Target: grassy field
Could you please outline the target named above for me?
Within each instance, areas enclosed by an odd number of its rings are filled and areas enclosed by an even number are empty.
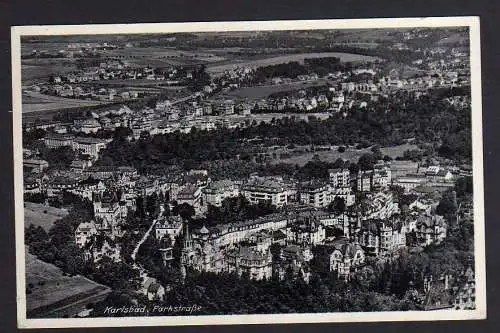
[[[40,81],[46,81],[50,75],[58,75],[70,72],[76,71],[77,69],[73,61],[66,59],[23,59],[21,66],[21,77],[23,85],[30,85]]]
[[[62,309],[70,307],[77,303],[81,304],[87,299],[92,299],[99,295],[106,294],[109,292],[109,288],[96,283],[81,276],[66,277],[60,269],[53,265],[40,260],[26,250],[26,285],[30,292],[26,294],[27,309],[28,317],[38,317],[47,315],[54,312],[60,312]]]
[[[269,57],[257,60],[249,61],[240,61],[236,59],[227,64],[212,66],[208,65],[207,72],[214,74],[218,74],[231,69],[237,66],[255,67],[272,65],[294,61],[301,63],[303,63],[305,58],[339,57],[343,62],[373,61],[377,59],[374,57],[356,54],[333,52],[321,52],[317,53],[311,53],[291,54],[279,56]]]
[[[357,162],[360,156],[365,153],[369,153],[371,152],[370,148],[362,149],[358,150],[353,148],[349,148],[344,153],[340,153],[335,149],[328,151],[304,152],[289,158],[279,159],[280,158],[273,159],[271,163],[275,164],[280,163],[299,164],[297,165],[302,166],[313,159],[314,155],[318,155],[321,161],[330,162],[335,162],[339,158],[353,162]],[[402,156],[404,151],[417,148],[415,145],[406,144],[402,145],[392,147],[381,148],[382,154],[391,156],[393,159],[399,156]],[[270,151],[270,153],[274,152],[278,155],[283,152],[282,148]]]
[[[75,108],[89,106],[93,106],[107,104],[107,102],[94,101],[88,100],[72,99],[55,96],[46,95],[38,93],[32,92],[23,93],[22,100],[22,112],[26,113],[55,110],[62,109]]]
[[[37,226],[41,226],[45,231],[49,231],[55,221],[67,215],[68,211],[65,209],[61,209],[53,207],[50,207],[40,204],[28,202],[25,202],[24,206],[24,223],[26,228],[31,224]]]
[[[107,57],[116,57],[122,59],[138,66],[149,65],[155,67],[161,67],[171,65],[182,65],[196,63],[208,63],[226,60],[226,58],[216,54],[202,50],[194,52],[195,51],[187,51],[170,48],[154,47],[129,47],[131,48],[102,51],[102,54]]]
[[[222,94],[220,95],[228,98],[232,98],[245,99],[245,98],[252,99],[265,98],[274,93],[288,91],[297,90],[307,88],[313,86],[318,86],[326,84],[329,80],[319,79],[317,81],[303,82],[298,82],[283,84],[271,85],[259,86],[247,87],[239,88]]]

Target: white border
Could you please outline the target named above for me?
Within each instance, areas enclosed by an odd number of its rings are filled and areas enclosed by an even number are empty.
[[[486,284],[484,230],[483,150],[482,139],[481,71],[480,60],[480,29],[478,17],[432,17],[430,18],[397,18],[279,21],[207,22],[185,23],[67,25],[41,26],[16,26],[11,29],[13,100],[14,165],[15,201],[17,288],[17,312],[19,328],[112,327],[141,326],[214,325],[291,323],[348,322],[424,321],[445,320],[486,319]],[[239,315],[146,317],[62,319],[26,319],[24,224],[22,161],[21,61],[21,36],[128,34],[188,32],[247,31],[338,29],[401,28],[420,27],[470,27],[470,42],[472,118],[474,212],[476,299],[476,309],[468,311],[439,310],[426,312],[422,311],[295,314]]]

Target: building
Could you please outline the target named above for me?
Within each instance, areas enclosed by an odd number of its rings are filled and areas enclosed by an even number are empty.
[[[392,184],[398,186],[402,187],[404,189],[405,193],[407,193],[411,191],[420,185],[424,184],[428,181],[424,175],[408,175],[406,176],[401,176],[393,180],[392,179]]]
[[[305,214],[307,215],[298,216],[295,222],[291,224],[286,228],[287,240],[288,244],[293,244],[311,246],[317,245],[323,243],[326,237],[326,233],[324,225],[320,221],[318,217],[311,214]]]
[[[332,169],[328,170],[329,174],[330,183],[334,188],[345,187],[350,187],[350,173],[348,169],[342,168],[338,168],[336,169]]]
[[[186,203],[194,207],[195,211],[197,214],[201,213],[204,207],[206,207],[202,195],[201,188],[193,184],[187,184],[180,188],[177,194],[177,203],[180,205]]]
[[[362,222],[360,233],[354,237],[360,244],[367,255],[372,255],[377,256],[380,254],[390,254],[398,249],[406,246],[406,229],[404,227],[402,222],[396,219],[392,219],[390,220],[366,220]]]
[[[214,109],[217,113],[219,115],[230,115],[234,114],[235,110],[235,105],[234,101],[230,100],[221,100],[223,101],[218,101],[214,103]]]
[[[221,180],[219,181],[211,182],[208,186],[203,189],[204,198],[206,203],[211,205],[220,207],[224,199],[233,197],[237,197],[240,193],[239,188],[233,181],[229,180]]]
[[[320,182],[308,182],[306,183],[302,183],[299,187],[299,197],[300,203],[312,206],[316,208],[320,208],[328,206],[331,202],[330,189],[328,185]]]
[[[182,219],[178,216],[168,216],[170,217],[161,216],[155,225],[155,235],[157,240],[160,240],[169,236],[172,246],[175,242],[176,237],[182,233]]]
[[[268,202],[277,207],[282,207],[288,203],[288,190],[287,186],[277,181],[271,179],[257,178],[247,183],[242,186],[242,192],[245,197],[253,204],[264,203]]]
[[[466,271],[462,279],[463,283],[455,296],[454,304],[454,308],[458,310],[472,310],[476,308],[475,301],[476,296],[475,289],[475,276],[474,272],[470,266]]]
[[[372,170],[368,170],[366,171],[359,171],[357,177],[357,191],[362,192],[368,192],[372,191],[373,185],[373,174],[374,174]]]
[[[438,244],[442,242],[446,237],[447,233],[447,225],[443,217],[438,215],[420,215],[417,219],[415,225],[414,223],[415,228],[409,231],[415,231],[417,240],[422,246],[427,246],[433,244]]]
[[[89,243],[98,232],[96,225],[94,221],[89,221],[91,222],[84,222],[80,223],[75,231],[75,243],[76,243],[78,247],[82,248]]]
[[[335,242],[334,242],[332,250],[329,256],[329,267],[330,271],[336,272],[338,277],[345,280],[349,280],[352,272],[354,272],[365,264],[365,255],[363,249],[360,244],[356,243],[350,243],[345,239],[341,239]]]
[[[79,151],[84,154],[88,155],[97,160],[100,151],[106,148],[107,141],[101,139],[88,137],[78,137],[73,140],[72,148],[76,151]]]
[[[53,149],[62,147],[67,146],[72,147],[75,136],[70,134],[48,134],[44,139],[44,144],[49,148]]]
[[[41,172],[46,169],[48,168],[49,164],[47,161],[40,159],[24,159],[23,162],[23,167],[29,168],[37,172]]]
[[[384,164],[378,164],[374,166],[373,177],[372,184],[373,182],[373,187],[376,189],[384,189],[388,188],[389,185],[391,185],[391,171],[390,167]]]
[[[236,272],[239,275],[245,275],[252,279],[257,280],[268,279],[272,277],[272,256],[270,251],[258,251],[246,246],[241,246],[231,251],[228,251],[227,256],[227,263],[228,271]]]

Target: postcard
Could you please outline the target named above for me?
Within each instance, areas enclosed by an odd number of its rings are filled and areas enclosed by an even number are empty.
[[[207,325],[290,323],[459,320],[486,318],[486,303],[480,42],[478,17],[413,18],[36,26],[12,27],[12,50],[18,322],[20,328]]]

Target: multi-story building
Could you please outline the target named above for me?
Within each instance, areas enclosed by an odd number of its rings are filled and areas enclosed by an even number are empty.
[[[337,169],[332,169],[328,170],[329,174],[330,184],[335,188],[346,187],[350,187],[350,173],[348,169],[344,168],[335,168]]]
[[[336,272],[338,277],[345,280],[349,280],[352,272],[354,272],[360,267],[364,265],[365,261],[365,254],[360,244],[356,243],[350,243],[345,239],[341,239],[334,243],[333,250],[329,256],[329,265],[330,271]]]
[[[384,164],[378,164],[374,166],[373,177],[372,184],[373,182],[373,187],[377,189],[384,189],[388,187],[391,183],[391,170],[389,166]]]
[[[67,146],[72,147],[75,136],[70,134],[49,134],[44,138],[44,142],[47,147],[52,149]]]
[[[443,217],[438,215],[419,215],[414,225],[415,229],[409,231],[415,231],[417,240],[421,245],[426,246],[433,244],[438,244],[442,242],[446,237],[447,233],[447,225]]]
[[[242,192],[245,197],[253,204],[263,203],[268,202],[277,207],[282,207],[288,203],[288,189],[285,185],[280,182],[274,180],[268,179],[256,178],[242,186]]]
[[[201,233],[201,231],[193,231],[192,238],[198,241],[208,242],[217,247],[224,247],[238,243],[248,239],[254,233],[264,230],[276,231],[286,228],[289,222],[289,218],[285,215],[276,213],[277,214],[270,214],[256,219],[244,221],[236,223],[222,224],[212,227],[205,233]]]
[[[37,172],[41,172],[47,168],[48,168],[49,164],[47,161],[40,159],[24,159],[23,162],[23,167],[29,168],[36,171]]]
[[[392,184],[395,185],[402,187],[404,189],[405,193],[407,193],[411,191],[418,186],[426,183],[427,181],[426,177],[423,175],[408,175],[406,176],[402,176],[398,177],[393,180],[392,179]]]
[[[187,184],[180,188],[177,194],[177,201],[179,205],[186,203],[194,207],[197,214],[201,213],[206,207],[202,195],[201,188],[193,184]]]
[[[172,244],[174,244],[176,237],[181,234],[182,230],[182,219],[178,216],[172,216],[166,217],[164,216],[159,219],[155,225],[155,235],[157,240],[160,240],[166,237],[169,237]]]
[[[359,234],[353,237],[360,242],[360,244],[363,248],[366,254],[376,256],[380,254],[390,253],[402,247],[406,246],[406,229],[400,221],[396,220],[364,220],[362,224]]]
[[[77,245],[81,248],[91,241],[94,236],[98,234],[98,231],[96,225],[94,221],[89,221],[91,222],[84,222],[80,223],[75,231],[75,241]]]
[[[373,170],[367,170],[365,171],[359,171],[357,177],[357,190],[360,192],[368,192],[372,191],[373,185]]]
[[[233,181],[229,180],[222,180],[216,181],[211,183],[203,189],[203,193],[205,198],[206,203],[211,205],[220,207],[224,199],[233,197],[237,197],[240,193],[239,188]]]
[[[90,156],[95,159],[97,159],[100,151],[106,148],[107,142],[106,140],[96,138],[88,137],[78,137],[73,140],[72,147],[74,150],[82,152],[82,153]]]
[[[323,243],[326,237],[326,233],[325,229],[323,225],[317,217],[313,215],[309,215],[307,216],[299,216],[295,222],[289,225],[286,229],[287,239],[288,243],[296,244],[301,245],[317,245]]]
[[[329,185],[324,183],[318,182],[308,182],[300,184],[299,188],[299,192],[300,202],[304,204],[319,208],[325,207],[329,205],[331,201],[330,190]]]
[[[226,257],[228,271],[233,271],[240,275],[246,274],[250,278],[256,280],[268,279],[272,277],[272,256],[270,251],[257,251],[252,248],[245,246],[241,246],[233,250],[228,251]]]

